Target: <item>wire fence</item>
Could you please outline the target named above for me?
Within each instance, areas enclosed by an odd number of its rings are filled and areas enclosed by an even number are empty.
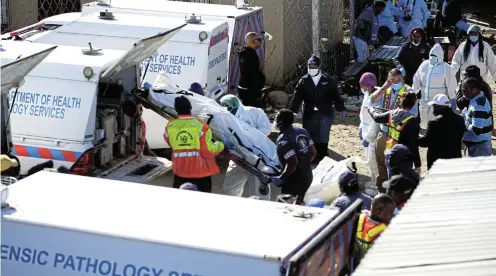
[[[265,72],[267,76],[267,85],[281,88],[288,92],[292,92],[299,78],[306,73],[306,64],[309,57],[313,54],[321,55],[322,67],[329,75],[339,76],[350,61],[353,52],[350,46],[350,24],[361,9],[362,3],[369,0],[247,0],[251,6],[261,6],[264,10],[265,31],[273,36],[273,40],[266,40],[266,59]],[[86,4],[92,0],[2,0],[2,33],[21,28],[37,22],[47,17],[70,12],[80,12],[82,4]],[[237,0],[178,0],[185,2],[193,2],[234,5]]]

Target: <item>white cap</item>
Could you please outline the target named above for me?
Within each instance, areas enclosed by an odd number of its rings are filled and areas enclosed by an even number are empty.
[[[428,102],[428,105],[436,105],[449,107],[450,105],[450,101],[448,97],[446,95],[442,94],[439,94],[435,96],[432,101]]]

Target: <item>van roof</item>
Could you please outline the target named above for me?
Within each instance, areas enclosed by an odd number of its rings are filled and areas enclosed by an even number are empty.
[[[255,11],[261,10],[261,7],[252,7],[245,9],[239,9],[232,5],[211,4],[201,3],[194,3],[175,1],[153,0],[144,0],[140,1],[132,0],[112,0],[110,7],[101,7],[102,10],[106,9],[117,8],[128,9],[145,10],[185,14],[192,14],[210,16],[235,17],[242,17]],[[96,1],[83,5],[83,14],[85,6],[100,7]]]
[[[98,12],[83,16],[78,19],[60,27],[45,35],[47,37],[66,34],[76,34],[96,36],[112,38],[130,38],[138,40],[147,37],[175,28],[186,23],[184,19],[174,18],[169,18],[165,19],[161,17],[137,15],[133,14],[114,13],[115,19],[111,20],[100,19]],[[221,21],[205,20],[200,24],[188,24],[169,40],[172,41],[200,43],[199,35],[203,30],[209,34],[215,29],[225,24],[224,29],[228,28],[227,23]],[[46,41],[48,40],[42,39],[38,41]],[[54,43],[52,39],[49,43]],[[208,43],[208,40],[203,43]]]
[[[55,76],[62,79],[87,81],[83,74],[84,67],[91,67],[97,77],[101,71],[107,64],[120,58],[125,54],[125,51],[104,49],[100,51],[100,55],[83,55],[82,50],[89,47],[58,46],[53,52],[34,69],[30,72],[29,76],[47,77],[52,78]],[[20,56],[26,56],[47,48],[54,45],[38,43],[32,43],[17,41],[9,41],[3,40],[2,45],[3,50],[0,54],[3,63],[10,62],[16,59]],[[97,78],[94,82],[98,82]]]
[[[45,18],[46,19],[44,19],[40,21],[46,24],[62,25],[64,24],[78,19],[81,15],[81,13],[79,12],[73,12],[69,13],[64,13]]]
[[[22,180],[9,187],[9,195],[8,203],[17,211],[3,214],[3,222],[12,221],[77,230],[98,235],[102,234],[151,242],[161,243],[260,258],[269,257],[286,257],[310,237],[335,218],[339,212],[334,209],[318,209],[266,201],[197,192],[140,184],[42,171]],[[313,214],[312,218],[304,219],[294,215],[303,210]],[[266,234],[269,230],[277,235]],[[107,220],[112,217],[112,224]]]

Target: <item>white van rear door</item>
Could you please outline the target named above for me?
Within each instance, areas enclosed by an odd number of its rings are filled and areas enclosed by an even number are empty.
[[[128,68],[132,66],[138,65],[144,60],[148,58],[154,54],[165,42],[171,38],[182,28],[187,25],[184,24],[175,28],[148,38],[143,39],[136,43],[134,45],[123,57],[112,64],[105,70],[101,77],[105,79],[110,78],[116,75],[122,70]]]
[[[138,156],[137,158],[124,160],[119,164],[112,164],[112,167],[117,168],[117,169],[99,174],[98,176],[102,178],[122,181],[140,183],[148,183],[154,179],[166,173],[172,169],[172,162],[165,158],[149,156]]]
[[[2,66],[1,69],[1,90],[2,94],[8,93],[13,87],[17,87],[22,81],[25,76],[33,69],[54,50],[58,46],[54,46],[42,51],[23,58]]]

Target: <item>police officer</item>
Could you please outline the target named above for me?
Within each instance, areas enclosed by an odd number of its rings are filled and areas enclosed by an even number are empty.
[[[206,192],[211,192],[212,188],[211,176],[218,174],[220,170],[215,160],[215,156],[224,150],[224,144],[219,141],[214,141],[212,135],[212,131],[206,123],[192,116],[191,113],[192,107],[190,101],[184,96],[180,96],[175,99],[174,108],[178,114],[178,118],[169,122],[165,128],[164,139],[170,146],[172,150],[172,159],[174,176],[173,187],[178,188],[183,184],[188,182],[197,186],[199,191]]]
[[[330,131],[333,121],[335,113],[334,106],[340,113],[341,117],[346,117],[346,109],[343,101],[340,96],[336,81],[325,73],[320,70],[320,57],[313,55],[308,61],[308,73],[300,79],[297,85],[291,107],[291,110],[297,114],[301,104],[304,103],[303,120],[303,126],[310,134],[312,139],[316,144],[316,148],[318,153],[316,161],[319,161],[329,154],[327,152],[330,135]]]
[[[292,126],[294,120],[294,116],[293,112],[287,109],[283,109],[277,114],[274,124],[274,128],[279,130],[280,134],[276,142],[278,155],[284,169],[281,176],[271,178],[270,182],[278,187],[282,187],[281,194],[289,194],[296,197],[296,203],[301,204],[308,189],[313,179],[311,167],[311,162],[317,154],[314,144],[307,131],[304,129]]]

